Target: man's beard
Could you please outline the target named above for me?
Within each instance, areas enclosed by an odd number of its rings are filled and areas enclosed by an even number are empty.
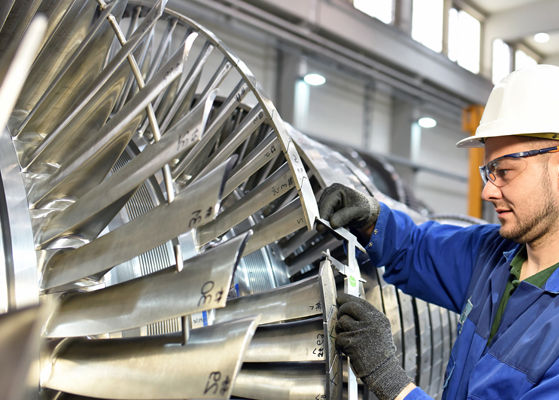
[[[527,243],[531,243],[540,239],[546,235],[551,230],[557,229],[557,219],[559,215],[559,211],[551,190],[551,182],[549,176],[544,173],[541,180],[543,191],[541,200],[546,202],[543,207],[539,207],[535,214],[529,220],[520,222],[512,230],[504,231],[503,225],[499,232],[502,237],[522,244]]]

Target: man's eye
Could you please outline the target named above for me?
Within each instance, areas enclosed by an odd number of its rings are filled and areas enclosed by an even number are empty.
[[[506,174],[510,172],[510,169],[497,169],[494,174],[499,178],[504,178]]]

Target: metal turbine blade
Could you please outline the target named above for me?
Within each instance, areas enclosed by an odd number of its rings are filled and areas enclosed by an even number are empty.
[[[3,132],[7,121],[25,81],[27,74],[36,55],[44,35],[48,23],[44,17],[38,16],[31,23],[20,44],[15,41],[6,51],[6,56],[1,59],[0,64],[0,105],[0,129]]]
[[[143,111],[146,107],[165,87],[182,73],[183,65],[191,45],[192,41],[188,41],[180,47],[175,55],[159,73],[118,113],[94,135],[75,151],[75,159],[70,161],[45,181],[40,183],[35,190],[36,194],[32,200],[32,205],[36,207],[58,198],[71,197],[78,198],[101,182],[127,145],[141,120]]]
[[[188,114],[165,135],[162,140],[148,147],[141,153],[117,172],[109,177],[69,207],[46,222],[38,232],[35,242],[43,246],[61,236],[79,233],[80,237],[91,240],[99,234],[142,184],[146,180],[175,157],[195,145],[203,134],[204,128],[216,94],[215,90],[209,94],[208,98]]]
[[[172,239],[189,230],[206,223],[214,218],[219,207],[221,194],[225,178],[230,169],[230,165],[234,160],[228,160],[206,177],[179,194],[171,204],[163,204],[122,226],[77,249],[60,252],[53,255],[44,269],[41,285],[43,289],[48,289],[101,273],[117,265]]]
[[[324,373],[323,364],[317,363],[286,363],[276,364],[244,364],[236,379],[232,394],[241,398],[262,399],[287,400],[308,400],[325,399],[326,376]]]
[[[254,233],[244,250],[243,257],[296,231],[301,228],[306,227],[303,211],[299,199],[295,199],[285,207],[271,215],[251,228]]]
[[[224,191],[224,197],[228,196],[231,193],[251,176],[275,157],[280,149],[279,142],[275,134],[271,133],[264,140],[259,143],[257,147],[236,166],[231,173],[231,176],[227,182]]]
[[[181,161],[173,170],[173,178],[175,179],[182,174],[189,175],[192,169],[199,168],[198,164],[204,162],[211,151],[216,140],[219,129],[225,121],[235,110],[240,104],[242,100],[248,93],[248,87],[245,82],[241,80],[225,101],[221,106],[216,116],[211,120],[209,125],[203,138],[197,146],[185,157]]]
[[[212,222],[197,230],[197,245],[204,245],[224,233],[248,217],[273,200],[279,197],[295,186],[288,165],[285,164],[277,170],[260,185],[244,196],[241,200],[237,201],[223,212]]]
[[[242,250],[251,233],[236,237],[198,256],[185,261],[180,272],[173,267],[110,287],[88,293],[77,293],[64,297],[58,308],[50,318],[44,329],[44,336],[49,337],[68,337],[97,335],[108,332],[120,331],[142,326],[159,321],[225,306],[227,296],[235,269],[241,256]]]
[[[258,314],[262,314],[260,322],[262,324],[285,321],[320,315],[322,314],[321,291],[320,285],[317,277],[315,276],[279,288],[261,292],[229,300],[225,308],[215,310],[215,323],[223,322]]]
[[[80,110],[88,104],[95,95],[122,64],[150,30],[162,14],[166,0],[160,0],[153,8],[127,43],[117,53],[100,73],[98,67],[89,71],[88,65],[96,65],[95,60],[100,63],[105,59],[100,50],[107,51],[107,44],[100,39],[98,40],[104,45],[100,47],[96,35],[103,36],[106,32],[108,39],[112,40],[113,34],[109,24],[106,19],[114,10],[110,8],[115,4],[123,4],[122,0],[110,5],[103,14],[102,26],[98,27],[99,33],[91,37],[91,43],[81,49],[80,55],[73,59],[72,65],[68,67],[68,72],[58,77],[55,86],[50,88],[24,122],[19,131],[18,135],[23,134],[24,129],[33,130],[48,135],[54,135],[68,124]],[[53,119],[51,108],[53,103],[58,105],[58,101],[63,101],[63,105]],[[83,85],[83,81],[91,83],[87,86],[74,87],[78,82]],[[66,103],[63,99],[71,95],[72,103]],[[47,124],[45,118],[54,120],[52,124]],[[77,88],[82,90],[75,93]],[[50,129],[56,129],[53,133]],[[86,61],[90,63],[84,65]]]
[[[71,58],[75,50],[76,43],[80,43],[86,37],[95,13],[95,4],[86,0],[76,0],[52,33],[43,44],[42,48],[35,61],[17,103],[17,109],[26,113],[32,110],[37,102],[59,73],[64,66]]]
[[[51,366],[44,371],[41,381],[43,387],[85,396],[110,399],[182,399],[189,398],[228,399],[242,362],[242,358],[258,324],[258,318],[247,318],[193,330],[187,344],[183,345],[169,337],[148,337],[129,339],[108,339],[104,340],[68,339],[61,342],[47,361]]]
[[[325,341],[322,318],[308,320],[262,326],[258,328],[251,342],[243,360],[245,363],[258,362],[291,362],[314,361],[323,361],[325,357],[324,344]]]

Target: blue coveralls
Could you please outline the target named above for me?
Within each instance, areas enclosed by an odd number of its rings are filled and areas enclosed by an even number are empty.
[[[559,399],[559,284],[559,268],[554,272],[542,289],[522,281],[509,300],[498,330],[490,346],[486,347],[492,324],[510,273],[510,264],[520,247],[516,242],[504,239],[498,233],[499,225],[481,225],[464,228],[430,221],[418,226],[404,213],[392,210],[381,203],[381,212],[366,250],[374,266],[386,266],[385,280],[411,295],[461,314],[457,338],[446,371],[443,399]],[[407,396],[406,400],[431,398],[418,387]]]

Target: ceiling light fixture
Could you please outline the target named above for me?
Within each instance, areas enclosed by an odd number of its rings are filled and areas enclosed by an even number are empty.
[[[433,119],[428,117],[423,117],[418,120],[418,124],[423,128],[432,128],[436,126],[437,124],[436,120]]]
[[[309,74],[305,75],[304,80],[307,84],[315,86],[318,86],[324,84],[326,80],[324,76],[314,73]]]
[[[542,32],[534,35],[534,40],[539,43],[544,43],[548,42],[550,38],[549,34]]]

